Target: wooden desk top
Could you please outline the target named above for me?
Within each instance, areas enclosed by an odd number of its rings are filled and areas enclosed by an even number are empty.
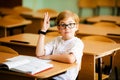
[[[49,62],[54,65],[54,67],[45,71],[39,73],[34,75],[34,77],[39,78],[47,78],[61,73],[66,71],[67,70],[76,66],[76,64],[75,63],[71,64],[62,63],[53,61]],[[13,57],[18,55],[8,53],[0,52],[0,62],[4,62],[7,58],[10,58]]]
[[[104,56],[109,54],[105,54],[109,51],[114,51],[120,49],[120,44],[114,44],[105,42],[101,42],[93,41],[95,42],[89,41],[83,41],[85,46],[84,51],[83,52],[91,55],[100,56],[98,57]],[[3,43],[13,44],[26,46],[35,47],[36,47],[37,43],[37,42],[39,35],[37,34],[23,33],[25,34],[21,34],[7,37],[3,38],[0,38],[0,42]],[[10,42],[10,40],[17,40],[30,42],[30,44],[26,44],[20,43]],[[48,36],[47,38],[46,36],[45,43],[46,43],[52,40],[54,37]]]
[[[81,24],[80,23],[79,30],[78,34],[87,35],[99,35],[104,36],[113,37],[120,38],[120,36],[117,36],[107,35],[108,33],[115,34],[120,34],[120,28],[118,27],[110,28],[96,27],[95,27],[92,25]]]
[[[31,16],[32,18],[43,19],[44,19],[44,13],[46,12],[22,12],[21,15],[26,16]],[[49,13],[51,19],[56,18],[58,16],[58,12],[53,12],[55,13]]]
[[[87,22],[96,23],[94,22],[107,21],[114,22],[119,25],[120,25],[120,17],[118,16],[98,16],[94,17],[91,17],[87,19]]]
[[[39,38],[39,34],[25,33],[21,34],[5,37],[1,38],[0,37],[0,42],[1,42],[5,43],[3,42],[11,44],[22,45],[27,46],[36,47],[38,38]],[[10,42],[10,40],[17,40],[22,41],[29,42],[29,44],[25,44],[21,43]],[[52,40],[53,39],[55,38],[51,36],[46,36],[45,40],[45,44],[46,43]]]
[[[94,41],[90,41],[86,40],[85,42],[85,40],[83,41],[85,49],[84,47],[84,53],[92,55],[95,55],[97,57],[95,58],[103,57],[110,54],[109,52],[111,52],[116,51],[120,49],[120,44],[115,44],[106,42]]]
[[[8,53],[4,52],[0,52],[0,63],[4,62],[7,58],[9,58],[17,56],[17,54]]]
[[[84,24],[80,24],[79,26],[79,30],[77,34],[80,35],[98,35],[105,36],[109,37],[120,38],[120,36],[106,35],[109,33],[114,34],[119,34],[120,35],[120,28],[119,27],[111,28],[95,27],[92,25]],[[53,31],[57,31],[57,27],[52,27],[48,30]]]
[[[0,19],[0,27],[9,28],[20,26],[25,25],[31,24],[33,22],[30,20],[25,20],[19,23],[12,23],[8,21],[3,21],[5,20]]]
[[[76,65],[75,63],[73,64],[69,64],[63,63],[52,61],[53,62],[49,62],[51,63],[55,66],[54,67],[46,71],[39,73],[34,76],[36,76],[40,78],[47,78],[51,76],[59,74],[66,71],[66,70],[70,69],[77,66]]]

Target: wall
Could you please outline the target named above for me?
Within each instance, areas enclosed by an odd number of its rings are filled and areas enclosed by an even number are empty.
[[[79,10],[77,6],[77,0],[23,0],[23,6],[29,7],[33,9],[35,11],[41,8],[51,8],[57,10],[59,12],[63,11],[64,10],[70,10],[76,13],[77,15],[79,11]],[[86,17],[93,16],[92,11],[91,9],[84,9],[81,16],[84,17]],[[111,9],[107,8],[101,8],[100,11],[100,15],[108,15],[109,14],[110,16],[111,12]]]
[[[63,11],[64,10],[70,10],[74,12],[79,15],[79,10],[77,6],[77,1],[79,0],[23,0],[23,1],[22,5],[26,7],[28,7],[34,10],[35,11],[42,8],[50,8],[54,9],[59,12]],[[25,28],[25,32],[36,33],[38,32],[40,24],[39,26],[39,20],[32,20],[33,23],[27,27]],[[85,8],[87,9],[83,9],[82,15],[79,16],[85,18],[87,17],[92,16],[93,16],[92,11],[93,10],[89,9]],[[102,15],[106,14],[110,14],[110,9],[106,8],[101,8],[100,14]],[[34,31],[33,29],[34,27]]]
[[[77,0],[58,0],[60,1],[56,0],[23,0],[23,6],[29,7],[35,10],[37,10],[41,8],[51,8],[57,10],[59,12],[65,10],[70,10],[76,13],[78,13],[78,9],[76,5],[77,3],[76,4]]]

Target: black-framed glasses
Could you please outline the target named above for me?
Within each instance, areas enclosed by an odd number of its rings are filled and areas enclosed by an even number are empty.
[[[70,29],[74,28],[76,24],[77,23],[70,23],[68,24],[62,23],[57,26],[59,26],[63,29],[67,29],[65,28],[68,27]]]

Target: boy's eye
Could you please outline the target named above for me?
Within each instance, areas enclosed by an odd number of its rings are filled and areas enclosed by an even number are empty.
[[[66,24],[61,24],[62,27],[66,27],[68,25]]]
[[[72,23],[67,24],[71,26],[74,24]]]

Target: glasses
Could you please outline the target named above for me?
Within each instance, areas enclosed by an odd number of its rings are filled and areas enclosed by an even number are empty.
[[[74,28],[76,24],[77,23],[72,23],[66,24],[63,23],[58,25],[59,26],[63,29],[66,29],[68,27],[70,29]]]

